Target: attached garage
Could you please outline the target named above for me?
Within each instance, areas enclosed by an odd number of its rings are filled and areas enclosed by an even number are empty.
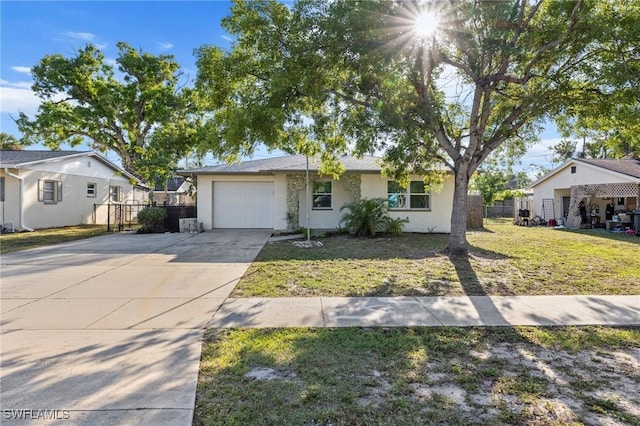
[[[262,181],[214,181],[212,189],[213,214],[212,221],[214,228],[274,228],[274,183]]]
[[[301,226],[307,226],[306,177],[308,169],[310,181],[323,182],[322,191],[315,195],[323,197],[323,205],[310,205],[309,214],[311,227],[315,229],[331,229],[340,225],[341,206],[362,197],[375,198],[388,196],[388,179],[380,175],[379,158],[370,156],[359,158],[345,156],[338,158],[347,171],[339,180],[319,173],[320,158],[307,158],[303,155],[280,156],[227,164],[222,164],[178,171],[179,174],[193,179],[197,185],[197,221],[202,224],[203,230],[252,228],[257,229],[270,229],[278,231],[294,230]],[[451,202],[453,195],[453,179],[448,179],[440,194],[432,194],[432,210],[409,212],[401,211],[394,213],[401,218],[410,217],[411,223],[405,229],[413,233],[437,228],[439,232],[448,232]]]

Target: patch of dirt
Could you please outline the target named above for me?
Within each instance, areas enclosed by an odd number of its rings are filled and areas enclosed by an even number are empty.
[[[283,380],[292,381],[296,381],[298,380],[295,372],[291,371],[280,371],[273,368],[263,367],[254,367],[248,372],[244,374],[245,378],[261,381]]]
[[[495,421],[499,412],[506,413],[517,423],[536,424],[566,424],[573,423],[596,424],[640,424],[640,348],[611,350],[604,353],[592,350],[584,350],[576,353],[542,348],[536,345],[504,343],[484,349],[469,351],[468,355],[445,360],[433,360],[422,365],[422,374],[412,379],[421,379],[408,385],[417,401],[440,395],[455,403],[467,419]],[[481,371],[493,371],[496,365],[503,366],[496,377],[480,377]],[[460,380],[468,381],[474,373],[479,376],[472,386],[460,386]],[[512,386],[496,386],[501,380]],[[603,401],[604,408],[598,406],[598,401]]]
[[[402,393],[416,404],[423,404],[425,413],[435,410],[450,411],[465,423],[492,424],[502,422],[508,424],[570,424],[607,425],[640,424],[640,348],[603,350],[585,350],[574,352],[550,349],[526,343],[499,343],[490,347],[474,350],[449,358],[433,358],[414,364],[406,378],[410,378]],[[351,377],[354,382],[364,384],[355,402],[363,410],[382,410],[398,392],[397,383],[382,367]],[[263,381],[290,381],[306,386],[293,370],[264,367],[254,367],[243,376],[248,379]]]
[[[368,387],[367,390],[367,394],[360,397],[357,402],[358,406],[363,407],[377,407],[383,403],[387,394],[392,387],[390,383],[382,377],[382,373],[374,369],[369,376],[361,378],[363,379],[372,379],[375,384]]]
[[[413,383],[408,386],[413,390],[414,395],[417,399],[432,398],[436,395],[442,396],[450,400],[459,405],[462,410],[469,411],[469,408],[466,403],[467,392],[463,389],[453,384],[444,384],[433,386],[426,385],[421,383]]]

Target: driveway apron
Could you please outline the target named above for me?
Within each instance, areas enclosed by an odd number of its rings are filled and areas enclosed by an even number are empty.
[[[0,304],[0,400],[2,424],[49,423],[107,425],[121,424],[190,425],[192,421],[203,331],[271,234],[268,230],[217,230],[199,234],[116,234],[4,255],[1,259]]]

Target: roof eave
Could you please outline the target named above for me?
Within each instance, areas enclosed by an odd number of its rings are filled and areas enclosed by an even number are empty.
[[[46,162],[59,161],[91,154],[96,154],[92,151],[84,151],[77,153],[73,153],[66,155],[55,157],[31,161],[19,163],[15,163],[16,168],[26,167],[40,163]]]

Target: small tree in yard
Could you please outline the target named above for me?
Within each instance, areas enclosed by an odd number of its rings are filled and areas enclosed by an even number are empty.
[[[148,207],[141,210],[138,214],[137,218],[138,222],[141,226],[140,231],[142,233],[158,233],[164,231],[164,222],[167,214],[165,209],[157,207]]]
[[[336,168],[338,154],[350,151],[359,154],[383,151],[387,175],[406,181],[409,172],[421,174],[445,165],[454,176],[455,184],[448,251],[452,254],[466,253],[467,197],[471,176],[491,154],[502,149],[512,155],[522,153],[527,144],[535,143],[540,123],[557,114],[570,114],[567,105],[586,105],[601,93],[616,92],[625,64],[638,64],[638,31],[640,24],[640,3],[622,0],[596,1],[557,1],[535,0],[475,1],[300,0],[289,6],[274,0],[236,1],[223,26],[237,38],[230,52],[206,45],[198,50],[198,90],[205,107],[213,112],[203,131],[208,149],[231,160],[252,153],[257,144],[294,151],[322,152],[326,169]],[[586,78],[606,65],[607,73],[596,79]],[[637,97],[620,97],[625,102],[637,102]]]

